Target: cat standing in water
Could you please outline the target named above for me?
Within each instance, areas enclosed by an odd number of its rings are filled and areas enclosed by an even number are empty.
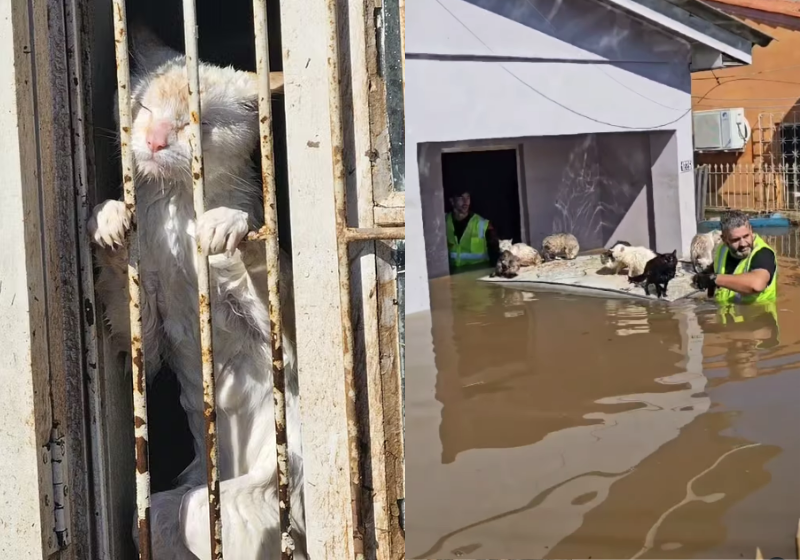
[[[280,555],[270,330],[266,301],[267,281],[263,245],[237,249],[247,232],[263,224],[261,189],[251,155],[258,146],[257,78],[255,74],[203,64],[199,66],[207,211],[195,220],[192,198],[191,153],[186,137],[189,120],[188,91],[184,57],[159,43],[147,30],[131,29],[139,71],[132,79],[132,147],[135,158],[143,327],[146,372],[152,376],[164,361],[175,371],[181,386],[181,399],[194,439],[195,461],[180,475],[176,489],[153,495],[150,509],[154,560],[210,559],[207,491],[205,485],[203,393],[199,336],[196,238],[209,256],[217,399],[223,536],[227,560],[256,560]],[[97,289],[112,336],[121,351],[126,349],[130,337],[126,272],[127,250],[122,246],[131,218],[123,202],[109,199],[96,207],[88,228],[98,246],[99,275]],[[283,345],[287,384],[287,424],[296,558],[305,558],[298,393],[291,319],[291,264],[282,261],[280,279],[286,323]]]

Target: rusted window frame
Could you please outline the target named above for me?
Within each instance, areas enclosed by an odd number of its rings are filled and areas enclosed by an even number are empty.
[[[57,50],[66,62],[65,66],[57,66],[48,56],[37,60],[40,66],[38,77],[49,76],[48,72],[64,82],[65,89],[50,97],[53,106],[47,106],[47,112],[63,101],[70,110],[60,114],[71,123],[48,129],[42,134],[61,133],[61,128],[71,128],[72,135],[64,137],[72,142],[72,149],[54,150],[52,158],[66,161],[74,167],[60,168],[45,157],[41,165],[51,169],[67,170],[66,181],[74,184],[72,189],[62,181],[51,186],[61,188],[75,205],[68,217],[75,231],[70,241],[77,246],[74,257],[79,258],[80,273],[73,274],[74,283],[79,284],[80,299],[74,298],[64,302],[73,306],[81,301],[76,310],[63,308],[64,315],[80,317],[84,327],[67,333],[82,345],[83,355],[75,371],[60,370],[54,378],[61,384],[65,375],[72,375],[87,382],[88,390],[81,384],[76,385],[78,393],[88,392],[86,401],[72,399],[69,407],[76,406],[77,416],[85,416],[86,426],[78,426],[70,441],[80,452],[71,456],[73,480],[78,481],[74,488],[92,484],[92,490],[80,495],[89,496],[94,513],[90,515],[88,503],[74,510],[76,518],[83,518],[86,525],[76,524],[81,534],[76,534],[72,545],[61,553],[63,557],[101,558],[106,559],[118,556],[121,544],[113,542],[129,535],[129,521],[117,519],[120,502],[128,502],[124,492],[114,486],[127,479],[118,475],[115,466],[119,461],[110,459],[110,451],[122,434],[110,434],[117,428],[106,426],[106,419],[110,417],[109,402],[103,402],[107,383],[121,383],[121,379],[110,379],[108,375],[122,372],[103,370],[105,347],[99,327],[101,316],[94,302],[91,250],[88,244],[77,242],[86,236],[85,224],[97,197],[94,191],[99,190],[95,180],[91,103],[92,91],[92,59],[91,12],[93,8],[87,0],[53,0],[45,4],[39,4],[32,27],[37,31],[49,31],[52,17],[66,35],[66,49],[48,49],[49,57]],[[380,339],[380,364],[372,369],[378,374],[370,380],[379,382],[384,371],[395,371],[399,351],[396,327],[381,328],[378,336],[378,317],[396,326],[397,312],[396,296],[380,287],[374,291],[376,276],[380,277],[384,258],[388,265],[391,255],[384,252],[390,248],[384,241],[404,238],[404,196],[392,190],[391,177],[378,188],[373,188],[376,168],[384,165],[380,160],[386,158],[386,151],[376,159],[374,155],[381,145],[372,141],[376,123],[369,121],[359,129],[366,132],[368,149],[363,152],[364,158],[369,160],[364,177],[368,177],[351,196],[359,202],[359,218],[356,224],[347,221],[344,173],[341,161],[332,161],[335,178],[332,184],[331,217],[335,223],[336,237],[334,241],[340,299],[337,304],[342,332],[341,354],[344,388],[354,386],[356,373],[352,354],[354,338],[352,319],[351,299],[364,298],[374,319],[366,318],[366,331],[375,328],[374,342]],[[293,18],[304,24],[311,20],[325,41],[325,48],[313,47],[314,55],[336,54],[335,44],[338,30],[336,15],[337,4],[331,1],[323,5],[307,8],[313,17],[307,18],[308,14],[296,9]],[[335,63],[327,69],[324,95],[332,102],[328,110],[331,121],[332,144],[338,144],[337,129],[341,126],[342,112],[348,112],[349,107],[337,107],[335,99],[341,99],[343,92],[338,88],[339,68]],[[373,31],[371,24],[372,14],[366,5],[358,6],[350,3],[350,15],[359,14],[363,25],[353,25],[351,35],[361,42],[364,52],[352,53],[354,64],[358,65],[356,57],[370,54],[368,47],[370,40],[364,35]],[[373,250],[372,256],[364,256],[362,263],[372,262],[372,270],[362,268],[361,289],[349,294],[350,256],[356,246]],[[136,435],[146,442],[144,383],[134,383],[137,401],[136,414],[140,421],[136,423]],[[372,75],[364,57],[364,64],[353,71],[364,84],[360,94],[364,100],[368,100]],[[403,556],[402,541],[392,539],[389,550],[384,546],[378,554],[379,558],[399,558]],[[347,526],[339,523],[330,533],[317,535],[319,547],[330,545],[336,541],[334,534]],[[375,389],[379,403],[387,400],[386,389],[373,382],[371,390]],[[346,404],[348,419],[354,420],[353,405],[345,400],[343,392],[342,404]],[[293,72],[299,83],[306,68],[295,64]],[[368,103],[368,115],[385,114],[385,110],[376,109],[372,103]],[[348,444],[351,460],[358,456],[356,441]],[[384,432],[387,424],[371,422],[370,429]],[[387,399],[391,407],[400,409],[400,401],[393,395]],[[140,500],[142,519],[146,520],[147,500]],[[134,382],[143,378],[141,368],[135,367]],[[89,469],[81,466],[84,454],[93,467]],[[379,299],[387,296],[391,304],[387,309]],[[284,55],[288,56],[291,40],[284,43]],[[146,476],[140,476],[140,486],[146,491]],[[263,231],[251,237],[262,239],[269,236]],[[140,467],[146,454],[140,447],[139,453]],[[396,520],[396,506],[391,503],[391,517]],[[124,465],[129,450],[119,453]],[[134,310],[138,297],[134,288],[132,300]],[[128,202],[132,203],[133,189],[128,189]],[[15,10],[21,10],[24,4],[15,2]],[[85,429],[89,436],[84,440],[80,433]],[[308,43],[298,37],[296,45]],[[130,159],[128,155],[126,169],[131,170]],[[315,79],[323,75],[315,68]],[[383,270],[392,274],[391,265]],[[47,140],[51,142],[55,135],[48,135]],[[63,399],[55,405],[62,408]],[[51,39],[58,36],[48,32]],[[94,527],[94,536],[88,529]],[[392,290],[391,282],[385,287]],[[259,0],[255,0],[254,5],[260,5]],[[300,90],[294,89],[295,97]],[[288,101],[293,101],[291,92]],[[300,291],[309,291],[307,286]],[[327,158],[334,155],[329,151]],[[84,443],[89,449],[83,450]],[[108,7],[111,14],[111,2]],[[368,205],[361,203],[368,200]],[[61,259],[68,263],[73,261]]]

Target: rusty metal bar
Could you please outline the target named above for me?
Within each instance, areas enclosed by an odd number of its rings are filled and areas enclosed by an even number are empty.
[[[332,159],[340,293],[341,319],[343,334],[343,359],[345,387],[347,398],[348,441],[353,519],[353,549],[357,560],[364,557],[364,534],[365,530],[362,509],[363,495],[360,468],[359,429],[356,406],[356,392],[353,349],[354,345],[351,304],[351,286],[348,244],[345,167],[343,157],[343,120],[341,103],[342,95],[339,61],[338,12],[337,0],[326,0],[327,20],[327,50],[328,88],[332,153]]]
[[[345,228],[345,237],[348,242],[357,241],[380,240],[390,240],[405,239],[405,227],[386,227],[384,228]]]
[[[132,125],[130,75],[128,52],[128,39],[125,0],[113,0],[113,9],[119,114],[120,140],[124,201],[132,216],[127,243],[129,252],[128,277],[133,393],[136,475],[136,502],[140,560],[151,560],[150,507],[150,475],[149,471],[146,384],[142,337],[141,297],[139,271],[139,258],[140,252],[136,211],[136,195],[134,181],[134,161],[131,143],[131,129]]]
[[[211,558],[218,560],[223,559],[222,531],[220,505],[220,484],[218,458],[215,387],[208,256],[202,253],[199,236],[197,238],[197,271],[203,386],[206,447],[207,458],[206,465],[209,511]],[[188,81],[190,118],[188,129],[188,139],[192,156],[192,164],[193,199],[196,218],[205,212],[204,187],[204,176],[202,146],[201,110],[198,45],[197,36],[196,9],[194,0],[183,0],[184,34],[185,38],[186,70]]]
[[[278,498],[281,539],[281,560],[292,560],[294,547],[291,522],[291,507],[289,481],[285,398],[285,377],[282,340],[283,332],[279,288],[279,256],[276,191],[274,172],[270,75],[266,0],[253,0],[255,40],[259,97],[258,102],[264,217],[264,226],[259,233],[265,242],[268,290],[268,307],[270,323],[273,384],[274,416],[276,435]]]
[[[390,240],[405,239],[405,227],[380,227],[378,228],[344,228],[344,236],[348,242],[359,241],[382,240]],[[256,232],[250,232],[245,239],[246,242],[253,241],[262,241],[267,239],[271,234],[267,233],[266,225],[265,227]]]
[[[402,74],[403,90],[404,92],[405,80],[405,12],[405,0],[399,0],[400,31],[400,36],[401,46],[400,50],[402,67]]]

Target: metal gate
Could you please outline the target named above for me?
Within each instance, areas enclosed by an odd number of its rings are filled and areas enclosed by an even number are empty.
[[[114,474],[119,465],[112,453],[118,424],[135,425],[136,490],[141,558],[149,558],[149,495],[146,385],[141,360],[137,235],[129,237],[129,280],[133,367],[133,418],[122,419],[107,398],[100,311],[94,303],[93,262],[85,225],[96,200],[97,161],[92,145],[91,101],[96,70],[91,11],[113,7],[124,194],[126,204],[135,209],[125,0],[51,0],[41,3],[13,0],[0,6],[0,40],[2,47],[0,106],[11,108],[0,119],[12,133],[0,140],[0,156],[8,173],[0,186],[4,214],[0,227],[9,244],[0,263],[0,334],[15,347],[0,363],[2,379],[23,378],[1,420],[27,426],[16,434],[0,436],[0,444],[12,451],[0,475],[26,478],[12,500],[0,500],[0,519],[8,520],[0,548],[10,558],[42,557],[119,560],[120,542],[130,531],[116,516],[127,494]],[[303,438],[308,551],[311,558],[403,558],[404,548],[400,515],[403,508],[402,312],[404,235],[403,10],[402,1],[326,2],[282,4],[281,13],[294,268],[294,287]],[[245,243],[265,242],[269,278],[278,278],[278,253],[265,0],[254,0],[265,225]],[[224,556],[219,510],[219,475],[216,463],[214,380],[207,258],[198,273],[205,398],[212,558]],[[195,0],[183,0],[184,23],[192,121],[190,126],[196,214],[204,212]],[[278,282],[269,282],[278,472],[286,474],[284,394]],[[279,508],[285,544],[290,540],[288,484],[281,475]],[[285,545],[282,558],[292,558],[291,548]],[[15,298],[5,298],[11,285]]]

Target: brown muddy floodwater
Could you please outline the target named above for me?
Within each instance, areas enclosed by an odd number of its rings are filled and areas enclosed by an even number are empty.
[[[800,273],[797,232],[769,239],[780,253],[778,324],[768,315],[750,310],[744,322],[722,324],[712,302],[664,304],[537,292],[522,292],[475,281],[480,274],[466,274],[431,282],[432,313],[406,317],[407,557],[428,559],[617,558],[754,558],[757,545],[766,557],[797,558],[794,543],[800,517]]]

